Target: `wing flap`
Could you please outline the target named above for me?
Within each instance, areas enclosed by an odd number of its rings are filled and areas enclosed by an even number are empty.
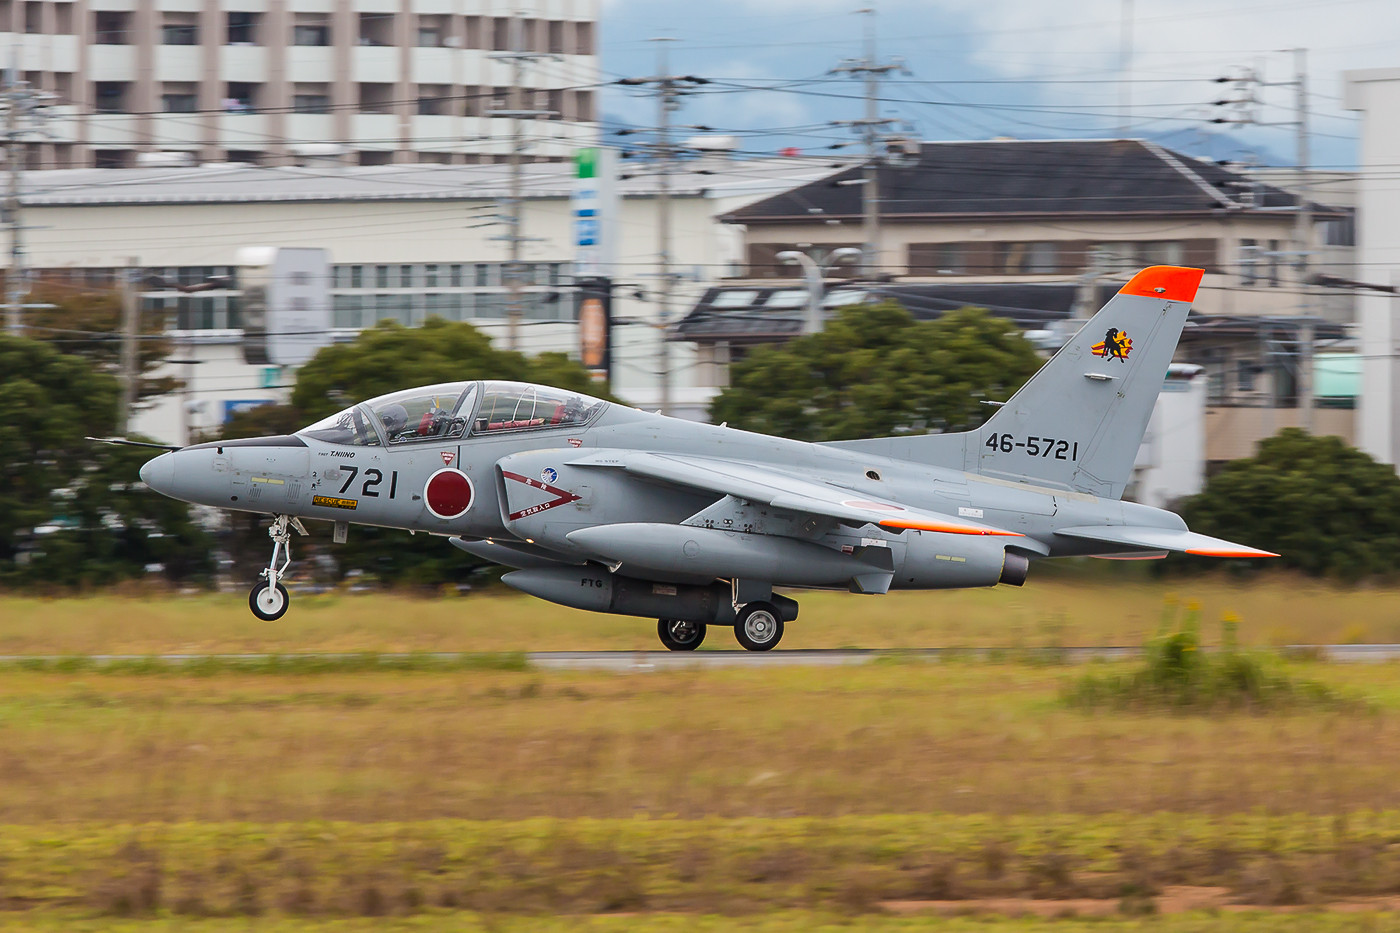
[[[960,519],[929,510],[915,509],[894,502],[777,471],[763,465],[736,461],[625,451],[607,451],[570,461],[570,466],[612,468],[663,481],[766,504],[776,508],[830,517],[852,525],[873,524],[898,531],[913,529],[952,534],[1025,537],[1019,533]]]
[[[1177,551],[1200,556],[1251,558],[1280,556],[1274,553],[1185,530],[1155,528],[1146,526],[1086,526],[1060,529],[1055,530],[1059,535],[1139,548],[1155,551]]]

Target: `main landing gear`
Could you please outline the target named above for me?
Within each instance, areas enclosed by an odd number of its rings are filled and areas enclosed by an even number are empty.
[[[750,651],[768,651],[775,647],[780,641],[784,631],[784,624],[778,608],[770,603],[762,601],[746,603],[739,612],[734,631],[737,640],[742,647]]]
[[[256,617],[264,621],[274,621],[284,616],[289,604],[289,594],[280,581],[287,571],[291,562],[290,542],[292,529],[303,535],[308,533],[299,519],[285,515],[276,515],[268,533],[273,542],[273,551],[268,567],[261,572],[262,581],[254,585],[249,594],[250,609]]]
[[[736,639],[742,647],[750,651],[767,651],[775,647],[781,640],[784,630],[782,615],[777,606],[764,600],[746,603],[740,610],[734,628]],[[704,623],[665,619],[658,620],[658,634],[663,645],[671,651],[692,651],[699,647],[705,638],[707,627]]]
[[[708,627],[703,623],[676,620],[660,619],[658,623],[658,634],[663,645],[671,651],[693,651],[703,642]]]

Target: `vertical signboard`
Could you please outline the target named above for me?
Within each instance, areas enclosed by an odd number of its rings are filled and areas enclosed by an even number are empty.
[[[244,360],[251,365],[299,366],[331,341],[330,259],[328,250],[315,248],[288,248],[250,247],[238,250],[239,282],[243,293],[241,309],[244,334]]]
[[[616,169],[616,154],[614,150],[592,147],[576,150],[574,161],[576,171],[571,201],[575,257],[575,276],[580,277],[608,276],[615,258],[615,231],[617,218]]]

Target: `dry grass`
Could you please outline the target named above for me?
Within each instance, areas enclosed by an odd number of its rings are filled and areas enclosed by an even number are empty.
[[[1214,815],[1254,811],[1329,813],[1400,808],[1400,718],[1386,712],[1400,704],[1394,665],[1326,669],[1326,679],[1368,702],[1373,713],[1325,712],[1264,717],[1241,714],[1206,718],[1134,713],[1087,714],[1066,708],[1056,698],[1070,672],[1061,668],[916,663],[837,669],[689,671],[635,675],[481,672],[189,677],[9,673],[0,682],[0,824],[56,820],[386,820],[662,816],[776,817],[925,812],[1008,814],[1179,811]]]
[[[1133,567],[1122,571],[1095,564],[1090,569],[1041,567],[1027,586],[867,597],[830,593],[799,593],[802,617],[788,629],[784,647],[871,647],[1101,645],[1135,645],[1154,632],[1168,601],[1199,603],[1208,632],[1226,612],[1240,617],[1240,641],[1247,645],[1400,641],[1400,589],[1341,587],[1276,574],[1241,583],[1211,577],[1152,583]],[[382,595],[295,596],[290,613],[276,624],[259,623],[249,614],[243,594],[43,599],[0,597],[0,654],[323,651],[655,649],[655,624],[644,619],[587,613],[497,591],[460,598],[432,599]],[[734,648],[730,633],[718,629],[711,636],[711,646]]]
[[[1133,914],[1153,909],[1169,885],[1222,885],[1227,901],[1267,907],[1316,906],[1400,889],[1400,716],[1396,666],[1308,667],[1308,672],[1368,701],[1366,715],[1324,712],[1196,717],[1120,712],[1085,714],[1057,702],[1070,669],[981,663],[625,674],[482,671],[190,676],[10,672],[0,677],[0,910],[5,929],[84,929],[84,917],[133,918],[134,928],[228,930],[228,915],[290,931],[319,917],[371,917],[386,929],[565,928],[585,921],[542,917],[644,912],[629,929],[740,928],[783,930],[874,920],[888,902],[951,901],[1019,912],[1015,898],[1063,899],[1066,912],[1085,899]],[[1266,917],[1228,919],[1228,930],[1354,929],[1331,914],[1305,927]],[[879,919],[887,929],[958,929],[960,921],[916,916]],[[1216,918],[1162,918],[1158,931],[1215,929]]]
[[[1047,926],[1018,920],[936,916],[865,916],[855,920],[848,915],[802,911],[778,911],[755,917],[673,914],[537,917],[509,917],[453,912],[429,916],[354,918],[258,918],[251,928],[249,919],[173,917],[126,920],[64,912],[7,919],[5,929],[14,933],[245,933],[252,928],[262,933],[492,933],[729,933],[853,933],[1020,933],[1035,929],[1048,929],[1058,933],[1139,933],[1145,928],[1157,933],[1376,933],[1394,928],[1386,918],[1373,913],[1264,915],[1255,913],[1209,914],[1153,918],[1147,928],[1140,919],[1077,919],[1070,913]]]

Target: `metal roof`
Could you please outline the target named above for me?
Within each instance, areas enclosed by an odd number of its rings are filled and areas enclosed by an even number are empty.
[[[882,162],[877,170],[881,212],[886,219],[949,219],[969,217],[1072,215],[1110,216],[1290,210],[1297,202],[1293,194],[1209,162],[1181,155],[1144,140],[997,140],[923,143],[917,154],[903,161]],[[862,214],[862,167],[854,166],[731,212],[723,218],[734,223],[809,223],[821,219],[856,219]]]

